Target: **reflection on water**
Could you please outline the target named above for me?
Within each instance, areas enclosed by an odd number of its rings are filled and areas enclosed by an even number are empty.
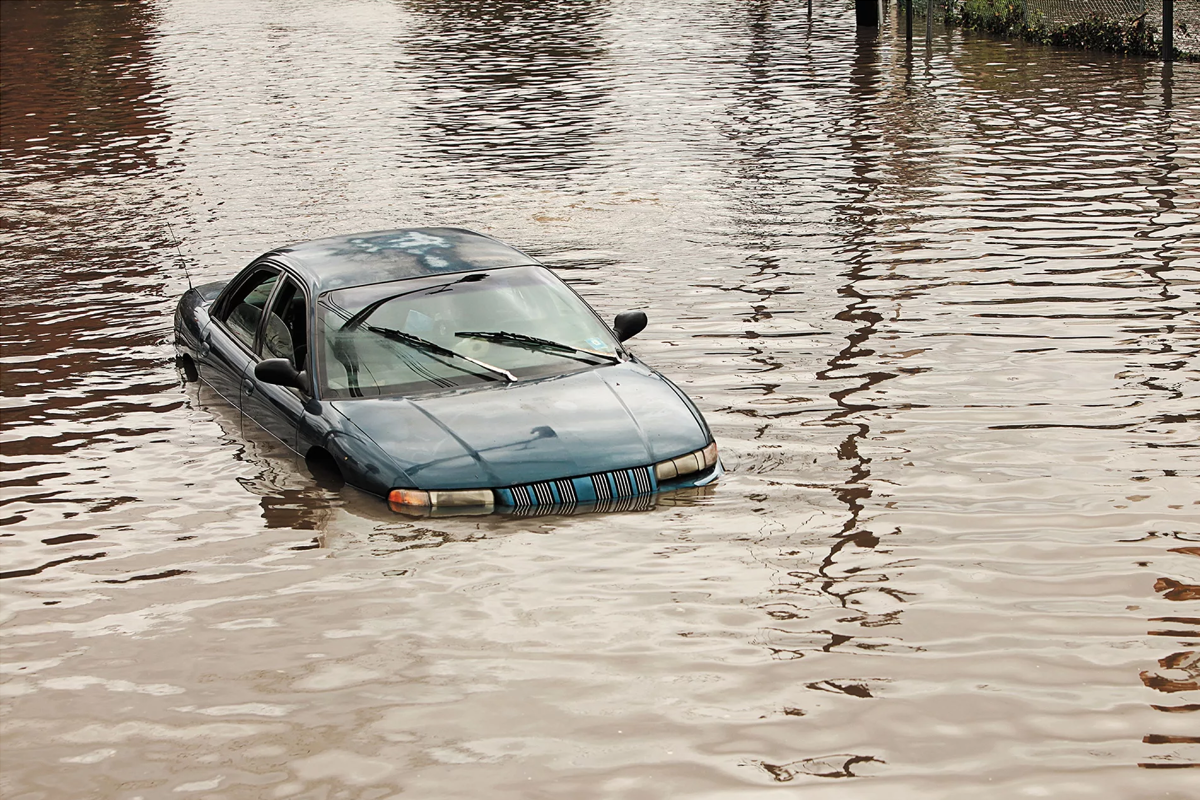
[[[468,167],[561,173],[584,164],[606,126],[609,74],[602,68],[606,57],[602,31],[608,3],[596,0],[567,4],[541,4],[495,1],[446,0],[442,2],[414,2],[406,4],[417,23],[400,38],[396,69],[403,84],[415,84],[420,99],[409,110],[418,119],[427,120],[428,129],[423,136],[426,152],[438,158],[461,160]]]
[[[845,4],[701,3],[289,3],[171,1],[151,3],[3,3],[3,17],[3,496],[0,510],[4,796],[445,797],[742,797],[796,788],[847,796],[1187,796],[1199,758],[1197,405],[1200,105],[1198,69],[937,32],[931,47],[904,47],[902,24],[858,35]],[[714,427],[729,474],[716,486],[619,512],[408,519],[354,490],[322,487],[299,462],[204,387],[180,389],[169,343],[173,302],[187,284],[163,220],[180,232],[194,281],[221,279],[270,246],[319,236],[413,224],[458,224],[492,233],[556,265],[604,315],[644,306],[652,323],[632,344],[695,398]]]
[[[79,177],[80,173],[116,175],[159,167],[158,154],[169,138],[158,107],[164,100],[149,63],[148,46],[153,39],[155,23],[152,10],[139,4],[85,4],[75,7],[54,3],[8,3],[4,9],[4,52],[15,56],[6,60],[3,125],[7,184],[47,179],[60,180]]]

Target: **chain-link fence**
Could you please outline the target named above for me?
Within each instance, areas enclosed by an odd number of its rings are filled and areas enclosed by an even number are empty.
[[[1047,26],[1078,24],[1096,18],[1117,22],[1131,22],[1145,14],[1145,25],[1156,32],[1156,39],[1160,40],[1163,28],[1163,0],[1025,0],[1026,17],[1033,19],[1038,15]],[[1186,53],[1200,54],[1200,0],[1175,0],[1173,10],[1175,26],[1174,37],[1175,46]]]
[[[946,7],[945,17],[949,23],[1047,43],[1064,44],[1145,55],[1160,55],[1163,30],[1163,0],[915,0],[914,5],[919,13],[929,6],[935,15],[939,6]],[[1186,58],[1200,61],[1200,0],[1174,0],[1174,47]]]

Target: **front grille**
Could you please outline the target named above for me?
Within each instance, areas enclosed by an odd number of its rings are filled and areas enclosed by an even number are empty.
[[[630,469],[528,484],[495,490],[496,505],[520,508],[555,505],[567,506],[591,504],[653,494],[658,489],[652,467],[640,467]]]
[[[558,515],[570,516],[580,514],[646,511],[655,507],[656,496],[652,494],[581,504],[557,504],[536,506],[502,507],[498,509],[501,513],[524,518]]]

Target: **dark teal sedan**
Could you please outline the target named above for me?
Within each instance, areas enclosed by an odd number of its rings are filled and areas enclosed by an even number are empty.
[[[256,259],[232,280],[192,288],[180,299],[175,318],[177,361],[186,380],[203,380],[245,415],[301,456],[314,471],[386,498],[394,511],[417,514],[625,507],[663,491],[710,484],[722,473],[715,442],[699,410],[675,385],[624,349],[621,343],[646,326],[644,312],[622,312],[610,329],[578,295],[535,259],[490,237],[455,228],[418,228],[365,233],[317,240],[274,250]]]

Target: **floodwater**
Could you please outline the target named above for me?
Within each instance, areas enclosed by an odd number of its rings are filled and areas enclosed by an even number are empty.
[[[142,3],[3,3],[3,268],[2,741],[0,795],[10,800],[174,798],[1162,798],[1200,795],[1200,675],[1200,66],[1031,47],[942,30],[905,46],[891,15],[879,35],[855,35],[852,3],[719,0],[568,2],[166,0]],[[728,474],[713,490],[626,514],[409,520],[355,491],[327,492],[204,388],[181,387],[172,360],[172,307],[190,280],[224,279],[265,249],[317,236],[426,223],[459,225],[496,235],[557,267],[605,316],[645,307],[652,324],[631,344],[694,397],[715,431]]]

